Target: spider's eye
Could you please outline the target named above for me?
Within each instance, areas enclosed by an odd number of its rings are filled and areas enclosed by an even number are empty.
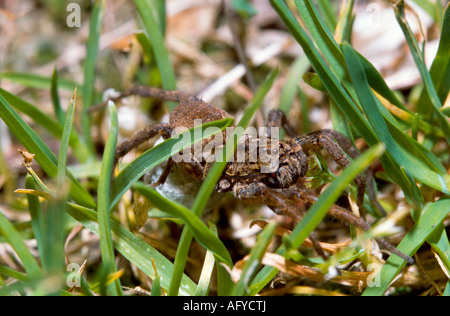
[[[275,149],[272,150],[272,154],[275,155],[279,155],[279,150],[275,148]]]

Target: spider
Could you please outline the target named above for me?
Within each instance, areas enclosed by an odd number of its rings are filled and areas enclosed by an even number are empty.
[[[360,153],[344,135],[336,131],[328,129],[321,130],[304,135],[296,136],[282,111],[273,109],[269,114],[267,126],[269,134],[272,128],[283,127],[290,139],[283,141],[275,139],[263,143],[257,138],[247,135],[243,136],[243,145],[247,150],[251,143],[264,146],[263,151],[278,154],[278,165],[270,172],[262,173],[261,168],[269,163],[260,156],[251,162],[246,149],[244,161],[235,160],[228,163],[215,188],[219,192],[232,192],[234,196],[247,204],[265,204],[277,214],[289,216],[298,222],[304,213],[300,205],[309,206],[315,203],[317,196],[312,190],[308,190],[304,181],[309,168],[309,158],[322,149],[326,150],[339,166],[344,168],[351,162],[349,158],[356,158]],[[231,117],[228,113],[189,94],[179,91],[171,91],[145,86],[137,86],[109,100],[116,101],[128,96],[135,95],[179,103],[169,115],[169,123],[157,123],[148,126],[125,141],[116,148],[115,163],[130,151],[159,134],[165,139],[169,139],[176,127],[193,128],[195,119],[200,119],[205,123]],[[328,213],[339,220],[359,227],[366,231],[371,228],[364,218],[363,198],[367,187],[369,197],[383,214],[384,211],[376,200],[370,172],[365,172],[366,177],[359,175],[354,179],[357,189],[356,198],[362,217],[357,216],[344,208],[333,204]],[[200,158],[189,161],[174,162],[170,157],[166,166],[154,187],[163,184],[167,178],[171,169],[175,163],[195,179],[204,180],[212,163]],[[402,258],[409,263],[413,263],[413,259],[398,250],[383,238],[376,238],[377,242],[383,247]],[[326,259],[325,254],[318,241],[316,235],[312,233],[310,238],[317,253]],[[214,138],[210,138],[202,141],[203,147]],[[105,102],[94,108],[105,106]]]

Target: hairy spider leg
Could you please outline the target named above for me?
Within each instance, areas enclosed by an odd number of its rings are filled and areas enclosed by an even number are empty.
[[[170,138],[172,131],[178,127],[184,127],[189,128],[193,127],[196,119],[200,119],[204,123],[222,119],[231,116],[223,110],[205,102],[192,95],[176,90],[165,90],[157,88],[144,86],[137,86],[120,94],[120,95],[109,100],[116,101],[128,96],[135,95],[142,97],[146,97],[180,103],[170,114],[169,124],[155,124],[148,126],[142,131],[137,133],[118,147],[116,153],[116,162],[128,152],[159,133],[165,139]],[[164,183],[168,176],[171,168],[174,164],[170,158],[160,178],[155,184],[156,186]],[[91,108],[92,110],[100,109],[108,103],[104,102]]]
[[[157,181],[157,182],[150,184],[150,187],[156,188],[157,187],[164,184],[168,177],[172,168],[173,167],[175,162],[173,160],[170,156],[160,176]]]
[[[305,150],[308,151],[308,142],[314,144],[313,150],[319,150],[321,146],[328,150],[338,164],[342,167],[346,167],[350,161],[345,156],[344,152],[353,159],[357,158],[360,154],[350,141],[346,136],[336,131],[328,129],[324,129],[319,131],[313,132],[303,136],[297,136],[294,129],[290,125],[283,111],[277,109],[269,111],[267,127],[269,136],[271,127],[283,127],[287,134],[301,145],[305,144]],[[364,193],[366,189],[370,200],[376,207],[382,216],[387,216],[386,212],[376,198],[376,194],[373,175],[371,169],[365,169],[365,175],[366,179],[359,174],[355,179],[358,188],[357,197],[357,204],[361,211],[361,216],[365,219],[365,210],[363,206]],[[334,139],[337,142],[341,148],[332,143]],[[329,150],[326,146],[330,148]]]
[[[165,90],[157,88],[145,86],[136,86],[119,94],[118,96],[110,98],[104,102],[96,105],[89,108],[88,113],[91,113],[102,109],[107,106],[108,101],[118,102],[122,99],[130,96],[135,95],[145,98],[153,98],[167,101],[180,103],[185,102],[189,102],[198,100],[195,96],[176,90]]]
[[[283,128],[291,139],[295,138],[297,135],[294,128],[291,127],[283,111],[276,109],[275,110],[271,110],[268,114],[267,122],[266,127],[268,128],[267,133],[268,131],[268,137],[270,137],[271,133],[271,128],[274,127],[279,127],[277,128],[283,127]]]
[[[319,151],[322,147],[328,152],[338,165],[344,168],[348,166],[351,162],[346,154],[353,158],[357,156],[357,150],[353,147],[348,139],[343,135],[335,131],[324,129],[326,130],[321,130],[297,137],[294,140],[299,143],[306,152],[315,151]],[[363,205],[364,199],[364,194],[366,190],[366,179],[361,175],[357,175],[354,180],[357,186],[357,203],[362,218],[365,218],[365,210]]]
[[[336,140],[339,145],[352,159],[356,159],[360,154],[358,150],[357,150],[346,136],[336,131],[328,129],[323,130],[319,131],[330,136],[331,138]],[[376,192],[374,184],[374,179],[372,171],[370,168],[367,168],[364,173],[365,173],[365,184],[370,201],[374,204],[382,216],[388,215],[384,209],[378,201],[376,197]],[[361,184],[361,181],[357,179],[354,181],[358,184],[358,180]],[[364,213],[364,207],[363,209]]]
[[[144,86],[138,86],[130,89],[113,98],[111,98],[107,101],[93,107],[89,110],[93,110],[101,108],[105,106],[109,100],[113,101],[117,101],[125,97],[133,95],[137,95],[141,97],[149,97],[162,100],[181,103],[196,100],[196,97],[183,92],[174,90],[174,91],[165,90],[157,88]],[[134,135],[117,147],[116,152],[116,162],[134,148],[138,147],[138,146],[159,134],[165,139],[171,138],[172,129],[169,124],[163,123],[159,123],[157,124],[153,124],[146,127],[141,131]]]
[[[359,217],[347,210],[337,205],[333,205],[327,213],[337,219],[363,229],[364,231],[368,231],[371,227],[365,220]],[[409,256],[400,251],[386,240],[382,238],[375,238],[376,241],[384,248],[394,254],[395,254],[407,262],[413,265],[414,260]],[[306,201],[312,204],[317,201],[317,196],[309,192],[305,191],[300,194],[296,195],[291,193],[287,193],[288,196],[297,198],[302,202]]]
[[[312,151],[318,151],[322,147],[326,149],[332,156],[335,161],[342,167],[346,167],[350,162],[350,161],[345,154],[346,152],[351,158],[355,158],[359,156],[359,152],[346,137],[342,134],[333,130],[326,129],[300,136],[296,136],[294,129],[289,124],[285,114],[280,110],[271,110],[268,115],[268,122],[267,124],[269,136],[271,127],[283,127],[288,135],[295,141],[300,144],[305,152]],[[364,193],[366,189],[366,181],[360,174],[354,179],[358,187],[357,200],[358,205],[361,210],[363,218],[365,217],[363,205]],[[375,197],[374,188],[372,184],[368,189],[370,197]],[[335,139],[339,146],[332,140]]]
[[[255,188],[242,188],[235,191],[236,196],[244,201],[248,201],[253,202],[258,200],[272,208],[274,212],[292,217],[298,220],[302,217],[298,208],[294,207],[293,204],[298,203],[307,204],[311,205],[317,201],[317,197],[312,193],[306,191],[300,192],[296,189],[279,189],[265,188],[257,185]],[[366,221],[347,210],[334,204],[328,211],[329,214],[337,219],[363,229],[364,231],[368,231],[371,227]],[[414,263],[414,260],[400,251],[386,240],[382,238],[374,238],[382,247],[403,259],[410,264]],[[316,236],[309,236],[313,237],[315,241],[312,239],[315,250],[318,251],[318,248],[323,250],[318,241]]]
[[[298,222],[304,217],[301,209],[290,203],[287,204],[286,193],[298,194],[292,190],[287,192],[283,189],[268,188],[263,185],[255,183],[252,186],[236,184],[234,188],[234,195],[245,203],[248,204],[262,203],[268,206],[272,211],[278,215],[289,216]],[[309,238],[312,243],[314,249],[320,257],[321,256],[325,261],[328,257],[320,244],[317,234],[313,231],[309,236]]]
[[[317,201],[317,197],[314,193],[306,191],[301,192],[296,188],[294,189],[290,188],[280,189],[268,188],[264,185],[259,183],[254,183],[252,186],[236,184],[234,188],[234,193],[236,197],[249,204],[262,203],[268,205],[276,214],[288,216],[299,221],[303,216],[300,209],[294,205],[298,203],[309,205],[313,204]],[[337,205],[333,205],[328,211],[328,214],[341,221],[358,227],[367,232],[371,227],[364,219]],[[386,240],[382,238],[374,238],[382,247],[403,259],[408,263],[413,264],[414,260],[400,251]],[[314,248],[320,255],[326,257],[323,249],[318,241],[317,235],[311,233],[310,238],[313,243]]]
[[[172,130],[169,124],[165,123],[156,123],[158,124],[153,124],[145,127],[142,131],[138,132],[118,146],[116,149],[115,160],[115,165],[117,164],[118,160],[124,156],[129,152],[155,136],[159,134],[165,139],[170,138]]]

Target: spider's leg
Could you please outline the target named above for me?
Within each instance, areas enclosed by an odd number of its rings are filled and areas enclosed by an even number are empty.
[[[267,137],[271,138],[273,136],[271,128],[278,128],[283,127],[286,132],[290,138],[294,138],[296,136],[295,129],[290,126],[287,120],[286,116],[283,111],[275,109],[270,111],[268,115],[268,120],[266,125],[267,129]],[[297,159],[301,166],[302,167],[298,169],[300,177],[304,177],[308,169],[308,158],[303,151],[301,146],[296,142],[292,140],[285,141],[292,149],[295,153]],[[292,173],[292,170],[287,170],[291,173]],[[275,135],[279,135],[276,132]]]
[[[382,206],[377,199],[376,194],[376,192],[374,182],[374,178],[372,170],[368,168],[368,169],[365,170],[366,182],[367,187],[367,191],[369,198],[369,199],[375,206],[378,210],[381,215],[382,216],[386,218],[387,214],[385,210]]]
[[[268,129],[268,137],[272,136],[271,135],[271,128],[276,127],[278,128],[283,127],[286,132],[290,138],[293,138],[298,135],[296,134],[295,129],[290,126],[286,117],[286,116],[283,111],[277,109],[273,110],[272,110],[268,113],[268,117],[266,126]]]
[[[166,139],[170,138],[171,134],[171,129],[169,124],[163,123],[159,123],[157,124],[153,124],[146,127],[141,131],[137,133],[125,141],[120,145],[116,148],[115,161],[115,165],[117,164],[118,160],[124,156],[129,152],[135,148],[136,148],[145,142],[149,140],[158,134],[162,136]]]
[[[357,150],[346,136],[336,131],[332,130],[322,130],[323,132],[328,134],[337,141],[339,145],[351,158],[356,159],[360,154],[358,150]],[[371,169],[367,168],[365,171],[365,176],[367,191],[369,198],[379,211],[382,216],[387,216],[386,212],[380,204],[376,198],[376,193],[374,183],[374,178]]]
[[[317,200],[317,196],[305,191],[301,192],[294,189],[273,189],[265,187],[263,184],[253,183],[253,186],[244,184],[240,185],[236,183],[234,190],[235,196],[247,203],[263,203],[267,205],[276,212],[281,210],[281,215],[287,215],[298,220],[302,218],[301,210],[295,207],[295,203],[314,204]],[[361,228],[365,231],[369,230],[371,227],[364,219],[337,205],[333,205],[328,212],[332,216],[344,222]],[[403,259],[410,264],[414,262],[414,260],[400,251],[386,240],[382,238],[375,238],[376,241],[384,248]],[[310,239],[314,240],[314,235],[310,235]],[[318,247],[322,248],[319,243]]]
[[[336,205],[334,205],[329,209],[328,214],[343,222],[353,225],[362,229],[365,231],[369,230],[371,228],[369,224],[362,218],[343,208]],[[301,193],[301,197],[303,201],[306,201],[311,204],[315,203],[317,200],[317,196],[311,193],[305,191]]]
[[[340,167],[344,168],[350,164],[350,160],[346,154],[353,158],[357,157],[359,154],[356,149],[351,144],[349,140],[343,135],[335,131],[329,130],[322,130],[315,132],[297,137],[295,141],[301,145],[304,151],[319,151],[322,147],[329,152],[331,156]],[[365,218],[365,210],[363,206],[364,198],[364,194],[366,190],[366,180],[362,175],[358,175],[354,180],[357,186],[357,204],[360,210],[362,218]]]
[[[193,101],[198,99],[194,96],[180,91],[174,90],[165,90],[157,88],[145,86],[136,86],[119,94],[118,96],[110,98],[106,101],[99,104],[93,106],[89,108],[88,112],[91,113],[103,109],[107,104],[109,100],[115,102],[119,101],[123,98],[128,97],[134,95],[146,98],[152,98],[179,103]]]
[[[328,212],[332,216],[339,220],[361,228],[365,231],[368,231],[371,227],[366,221],[347,210],[343,208],[336,205],[333,205]],[[386,240],[382,238],[374,238],[381,246],[387,250],[403,259],[410,264],[414,263],[414,260],[409,256],[400,251]],[[307,192],[303,192],[302,197],[304,201],[308,201],[310,203],[314,203],[317,199],[317,197]]]
[[[253,186],[244,184],[236,184],[234,188],[234,193],[236,197],[240,199],[245,203],[252,204],[257,203],[261,203],[265,204],[273,210],[276,214],[281,215],[288,216],[296,220],[297,222],[301,220],[303,216],[302,210],[291,203],[288,202],[290,197],[285,194],[290,194],[292,190],[276,189],[266,187],[257,183],[253,183]],[[308,236],[316,252],[325,260],[327,259],[325,252],[320,244],[316,233],[314,231]]]
[[[151,187],[155,187],[154,188],[164,184],[167,179],[174,164],[172,157],[169,157],[169,158],[166,165],[165,166],[157,182],[150,184]]]
[[[185,102],[194,101],[198,99],[194,96],[181,91],[175,90],[166,90],[153,87],[145,86],[138,86],[124,92],[123,94],[132,95],[137,95],[143,97],[148,97],[168,101],[180,103]]]

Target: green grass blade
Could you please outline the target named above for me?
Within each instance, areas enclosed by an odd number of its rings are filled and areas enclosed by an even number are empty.
[[[123,255],[128,260],[134,264],[152,280],[156,277],[155,272],[151,263],[153,259],[157,268],[158,273],[161,277],[161,286],[168,289],[173,273],[173,264],[159,252],[129,231],[123,227],[120,223],[112,219],[110,223],[112,231],[115,235],[114,244],[115,249]],[[91,210],[81,206],[69,203],[68,213],[87,228],[97,235],[99,234],[99,229],[97,219],[97,213]],[[190,296],[194,295],[197,287],[195,283],[185,275],[183,275],[180,288],[180,294]]]
[[[358,110],[355,104],[341,84],[341,80],[330,70],[330,66],[323,60],[322,55],[317,49],[315,45],[298,23],[295,17],[283,1],[279,0],[271,0],[271,4],[276,10],[289,30],[302,47],[304,51],[325,87],[325,88],[336,103],[346,115],[353,123],[363,138],[371,144],[375,144],[378,142],[372,129],[369,124]],[[341,64],[335,59],[333,63],[335,69],[342,69]],[[337,53],[331,52],[327,54],[331,60]],[[327,51],[330,50],[324,41],[323,44]],[[333,43],[330,47],[336,47]],[[322,33],[317,31],[319,35]],[[344,70],[340,71],[345,73]],[[328,43],[332,43],[330,40]]]
[[[300,86],[297,86],[297,92],[301,105],[301,117],[302,115],[301,122],[301,126],[300,131],[303,135],[311,131],[310,128],[309,113],[307,97],[306,93],[303,90]]]
[[[325,59],[328,61],[331,71],[339,78],[345,79],[345,71],[342,53],[341,52],[337,43],[334,39],[333,35],[327,27],[324,27],[326,24],[313,3],[309,0],[295,0],[295,3],[300,14],[318,47],[323,54]]]
[[[84,140],[91,150],[91,153],[94,153],[91,131],[91,117],[87,114],[87,110],[94,104],[94,94],[96,66],[96,62],[99,49],[99,42],[104,12],[106,4],[106,0],[95,0],[93,5],[91,18],[90,21],[89,35],[86,50],[86,57],[84,67],[83,100],[83,114],[81,119],[82,133]]]
[[[441,222],[427,239],[427,241],[434,250],[440,259],[441,268],[444,269],[447,275],[450,275],[450,242],[444,226]]]
[[[379,72],[377,70],[368,60],[358,53],[361,62],[364,68],[366,75],[371,87],[387,100],[396,106],[408,112],[408,113],[412,113],[399,99],[395,93],[390,89]]]
[[[336,26],[337,26],[336,15],[336,7],[334,6],[335,2],[334,1],[326,0],[318,0],[317,3],[318,6],[323,15],[324,21],[329,29],[331,31],[335,30]]]
[[[368,82],[373,89],[392,104],[401,109],[405,114],[401,119],[407,121],[410,125],[414,119],[414,116],[418,113],[414,113],[407,108],[405,106],[399,99],[395,93],[391,90],[389,88],[384,80],[381,75],[371,63],[361,55],[358,53],[361,62],[365,70]],[[417,122],[422,130],[427,134],[432,134],[438,137],[445,137],[441,130],[437,127],[432,125],[425,121],[419,115]],[[402,127],[397,124],[395,120],[392,119],[392,115],[388,111],[383,110],[383,116],[395,125],[402,129]]]
[[[354,142],[354,138],[351,132],[350,124],[345,116],[339,108],[334,102],[335,101],[330,100],[330,117],[333,125],[333,129],[341,133]]]
[[[403,166],[416,178],[422,182],[436,189],[445,193],[450,193],[450,177],[445,174],[439,174],[431,170],[420,161],[416,159],[412,160],[413,157],[407,157],[400,149],[398,145],[393,138],[380,111],[382,107],[379,101],[372,93],[362,65],[355,50],[348,44],[341,45],[351,78],[357,92],[358,97],[363,107],[365,113],[374,131],[376,131],[377,135],[386,145],[387,151],[398,164]],[[442,181],[444,178],[444,184]]]
[[[178,204],[163,197],[154,189],[152,189],[142,183],[138,182],[134,185],[134,189],[145,197],[154,205],[158,208],[183,220],[183,221],[190,230],[198,242],[206,249],[212,252],[220,262],[224,262],[231,267],[232,263],[230,256],[226,248],[223,244],[208,228],[201,220],[200,218],[196,216],[188,209]]]
[[[9,277],[13,278],[17,280],[25,282],[30,281],[30,280],[29,276],[21,272],[17,271],[5,266],[1,266],[0,264],[0,275],[5,275]]]
[[[45,172],[51,177],[56,177],[57,173],[57,158],[49,148],[43,141],[16,112],[0,94],[0,117],[6,124],[11,131],[27,150],[29,152],[35,154],[35,159]],[[72,197],[78,204],[90,207],[95,207],[96,204],[93,198],[71,174],[67,171],[67,176],[71,183],[70,192]]]
[[[111,176],[113,173],[116,146],[118,135],[118,120],[116,108],[112,102],[108,104],[111,121],[111,125],[104,151],[103,156],[97,194],[99,232],[102,261],[108,274],[113,273],[117,271],[114,252],[110,222],[111,181]],[[116,279],[110,287],[111,295],[123,295],[119,279]]]
[[[196,291],[195,296],[207,296],[209,291],[210,286],[212,279],[212,275],[214,267],[216,262],[214,256],[212,252],[208,250],[205,256],[201,274],[198,282]],[[217,231],[217,227],[211,222],[209,222],[210,229],[216,237],[218,236]],[[218,281],[218,287],[222,286]]]
[[[324,56],[324,58],[328,64],[332,65],[331,70],[342,83],[345,88],[353,99],[354,105],[357,109],[361,108],[361,104],[357,102],[357,97],[356,90],[352,84],[348,80],[348,76],[346,76],[347,67],[341,51],[335,39],[332,35],[323,25],[321,18],[312,2],[310,0],[306,1],[298,1],[296,2],[298,10],[304,19],[309,31],[312,33],[312,37]],[[349,1],[344,4],[342,15],[341,22],[345,24],[351,24],[349,20],[353,6],[353,1]],[[372,68],[370,74],[372,74],[371,79],[373,78],[378,85],[380,85],[380,80],[384,83],[383,79],[373,67]],[[393,125],[398,125],[389,112],[385,109],[383,109],[383,116],[390,120]],[[399,102],[395,102],[398,107]],[[321,79],[327,79],[322,76]],[[390,91],[387,87],[380,87],[382,88],[386,88]],[[392,93],[388,97],[392,97]],[[376,76],[377,73],[379,77]]]
[[[320,196],[317,201],[308,211],[304,217],[288,237],[288,243],[292,249],[298,249],[303,242],[321,221],[328,211],[345,189],[353,180],[357,175],[367,168],[370,164],[381,156],[385,150],[383,144],[378,144],[364,153],[350,164],[342,173],[333,180],[327,188]],[[253,280],[250,289],[252,294],[258,293],[276,275],[277,271],[274,267],[264,267]],[[277,253],[281,255],[285,255],[287,250],[283,247],[278,249]]]
[[[37,124],[43,127],[47,130],[58,139],[61,139],[63,131],[63,125],[53,119],[44,113],[39,109],[35,106],[16,96],[7,91],[0,88],[0,93],[9,104],[13,106],[16,110],[28,116]],[[79,138],[76,132],[72,131],[70,139],[70,144],[73,150],[74,154],[80,162],[84,162],[89,152],[87,148],[84,144]]]
[[[424,166],[425,170],[428,169],[432,172],[441,175],[446,175],[446,170],[442,163],[430,150],[407,134],[403,131],[391,125],[388,121],[389,132],[390,131],[392,135],[400,149],[403,153],[409,160]]]
[[[51,95],[52,103],[56,117],[62,126],[64,124],[65,116],[64,110],[62,109],[59,96],[58,93],[58,80],[59,80],[58,76],[58,72],[56,68],[55,68],[52,75],[51,80]]]
[[[63,133],[60,145],[57,168],[57,184],[60,189],[62,189],[64,185],[64,181],[66,177],[67,154],[68,154],[70,135],[71,137],[74,116],[76,104],[76,89],[72,96],[65,120]]]
[[[335,30],[334,35],[336,42],[341,43],[346,41],[351,42],[352,29],[354,18],[353,10],[354,6],[354,0],[342,0],[342,6],[340,10],[339,17]]]
[[[56,185],[58,189],[54,199],[49,200],[46,212],[43,217],[45,233],[43,240],[43,245],[42,258],[45,263],[44,269],[48,273],[59,277],[59,281],[62,285],[62,270],[64,263],[64,236],[66,200],[68,200],[68,191],[66,185],[66,169],[69,141],[72,129],[76,103],[76,89],[72,96],[65,120],[64,125],[64,129],[61,141],[57,165]]]
[[[337,77],[328,68],[327,64],[323,61],[319,52],[315,49],[314,45],[292,15],[284,3],[276,0],[271,0],[272,3],[294,36],[301,45],[306,53],[326,89],[341,110],[354,125],[360,134],[371,146],[380,140],[373,126],[369,126],[368,120],[361,115],[358,109],[361,105],[353,102],[358,92],[351,83],[346,81],[342,73],[345,69],[342,63],[342,56],[334,40],[320,22],[320,18],[317,14],[313,4],[309,1],[296,1],[297,6],[311,32],[316,35],[315,40],[326,58]],[[398,172],[398,168],[392,159],[382,157],[382,164],[392,177],[402,188],[409,199],[420,205],[421,201],[420,194],[416,186],[409,179]],[[449,179],[433,172],[430,179],[422,172],[422,168],[408,168],[409,172],[422,181],[426,183],[432,182],[432,186],[444,192],[448,192]],[[429,151],[420,155],[428,166],[442,171],[442,167]],[[385,118],[392,126],[400,128],[397,122],[383,106],[380,110]],[[409,149],[419,150],[417,143],[408,141],[407,145]],[[372,74],[371,79],[378,83],[381,89],[385,89],[377,76]],[[340,81],[344,83],[345,89],[351,93],[352,99],[340,85]],[[416,160],[413,153],[408,155],[407,161]],[[401,140],[406,139],[397,133]],[[399,157],[404,156],[403,150]],[[360,103],[364,103],[362,99]]]
[[[437,15],[436,9],[435,6],[438,5],[438,4],[433,1],[427,0],[413,0],[413,2],[414,2],[424,10],[434,21],[439,22],[439,18]]]
[[[445,11],[444,19],[441,31],[441,35],[437,53],[430,68],[430,75],[431,77],[441,103],[444,104],[446,98],[450,89],[450,56],[448,52],[450,51],[450,2]],[[429,96],[426,88],[424,88],[418,100],[418,111],[428,113]]]
[[[423,243],[439,226],[439,225],[450,212],[450,198],[444,198],[436,202],[427,204],[423,210],[421,216],[414,226],[401,241],[397,248],[405,254],[411,256],[416,252]],[[369,287],[363,292],[363,296],[379,296],[383,295],[391,283],[405,265],[405,261],[396,256],[390,256],[386,263],[383,266],[379,274],[380,281],[379,286]]]
[[[423,82],[429,97],[430,103],[429,101],[428,111],[436,114],[439,124],[443,131],[448,144],[450,144],[450,123],[441,112],[442,104],[437,92],[430,74],[426,66],[423,54],[421,51],[413,33],[405,17],[404,10],[404,3],[401,1],[394,6],[396,18],[404,35]]]
[[[256,93],[250,104],[246,109],[237,127],[227,141],[225,150],[221,153],[223,158],[221,162],[216,161],[211,168],[207,177],[204,181],[200,189],[197,197],[191,210],[196,216],[200,217],[217,182],[222,174],[231,155],[233,155],[239,139],[255,113],[260,106],[265,96],[270,89],[279,71],[273,71],[266,79]],[[187,248],[189,250],[193,235],[185,228],[179,243],[175,260],[175,274],[169,291],[169,295],[177,295],[181,276],[184,270],[187,258]],[[223,279],[223,286],[227,288],[221,290],[229,295],[231,282]]]
[[[163,88],[167,90],[176,90],[177,86],[174,70],[170,61],[169,55],[164,42],[164,38],[161,32],[161,25],[155,20],[155,15],[161,17],[161,13],[157,14],[162,10],[156,6],[152,6],[150,1],[146,0],[134,0],[138,12],[144,29],[144,32],[150,42],[161,76]],[[177,105],[170,101],[168,104],[170,111]],[[155,10],[159,11],[155,12]]]
[[[184,227],[181,235],[176,254],[174,262],[174,273],[168,291],[168,296],[175,296],[179,295],[180,286],[182,275],[183,275],[187,259],[193,236],[193,234],[190,229]]]
[[[0,273],[0,293],[6,293],[2,295],[5,296],[11,296],[14,294],[10,291],[9,291],[8,287],[5,282],[4,282],[2,277]]]
[[[271,241],[276,226],[272,223],[268,224],[260,234],[257,242],[251,251],[250,256],[243,269],[240,279],[235,287],[233,295],[238,296],[245,295],[248,291],[248,286],[251,280],[251,278],[255,273],[260,265],[260,264],[269,244]]]
[[[446,286],[444,290],[443,296],[450,296],[450,281],[448,281]]]
[[[308,69],[311,66],[306,56],[302,55],[292,64],[280,96],[279,106],[278,108],[284,112],[288,116],[293,103],[294,99],[297,94],[297,88],[300,81],[303,75]]]
[[[330,69],[328,63],[323,60],[321,52],[318,51],[315,45],[297,21],[283,0],[270,0],[272,5],[278,13],[289,30],[294,37],[302,47],[304,51],[322,82],[326,90],[339,108],[342,111],[358,132],[370,146],[377,144],[379,140],[366,118],[360,113],[359,105],[355,104],[353,99],[342,85],[344,78],[338,78]],[[421,204],[421,194],[414,182],[399,171],[398,166],[391,158],[386,156],[380,159],[385,169],[393,180],[402,188],[409,202]],[[330,38],[326,43],[331,43],[330,49],[335,46]],[[341,67],[338,58],[334,62],[337,67]],[[350,84],[345,87],[354,91]],[[331,52],[328,58],[334,58]],[[326,34],[326,32],[316,32],[319,34]]]
[[[45,229],[42,208],[38,197],[31,194],[27,194],[28,205],[28,209],[31,217],[31,223],[33,231],[34,237],[37,242],[37,248],[41,258],[41,262],[44,269],[47,269],[47,264],[43,255],[44,251],[44,247]],[[36,190],[36,184],[32,176],[28,174],[25,180],[25,188],[27,189]]]
[[[27,198],[29,203],[28,207],[31,218],[31,222],[34,234],[36,239],[41,262],[44,271],[49,274],[53,274],[60,278],[63,265],[64,251],[64,214],[66,206],[65,200],[64,189],[61,189],[62,193],[58,193],[58,198],[49,200],[47,208],[45,213],[42,212],[41,205],[37,196],[31,194],[27,194]],[[27,175],[26,182],[26,188],[36,190],[35,180],[29,175]]]
[[[152,0],[150,0],[152,8],[153,7],[155,7],[157,22],[159,26],[161,34],[164,36],[166,32],[166,1]]]
[[[155,279],[153,281],[151,291],[151,296],[161,296],[161,285],[160,287],[161,277],[158,275],[156,275]]]
[[[165,141],[150,149],[138,157],[119,173],[119,175],[113,180],[112,191],[111,207],[115,206],[125,192],[142,176],[149,170],[166,160],[170,157],[188,147],[192,144],[209,137],[218,132],[231,125],[233,120],[227,117],[226,119],[214,122],[211,122],[192,129],[184,133]],[[218,129],[214,131],[209,127],[217,127]],[[196,128],[201,130],[201,132],[196,132]]]
[[[0,211],[0,232],[6,240],[12,247],[20,259],[25,270],[28,275],[31,279],[34,279],[42,277],[42,272],[40,267],[36,260],[30,252],[28,248],[25,244],[21,236],[1,210]]]
[[[54,280],[55,284],[57,281],[62,286],[63,277],[62,273],[64,266],[64,244],[65,238],[64,234],[65,222],[65,215],[66,203],[64,196],[49,200],[44,219],[45,233],[44,240],[43,257],[46,264],[45,271],[46,273],[51,274],[58,278],[58,281]]]
[[[37,75],[28,73],[15,73],[6,73],[0,74],[0,78],[26,87],[46,90],[50,90],[52,85],[52,78]],[[58,85],[60,88],[70,92],[73,92],[77,85],[78,84],[72,81],[63,79],[58,79]],[[82,88],[79,93],[82,94]]]
[[[308,72],[304,74],[303,78],[304,82],[311,86],[313,88],[319,91],[323,92],[327,92],[326,88],[325,87],[317,74],[312,72]]]

